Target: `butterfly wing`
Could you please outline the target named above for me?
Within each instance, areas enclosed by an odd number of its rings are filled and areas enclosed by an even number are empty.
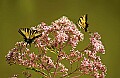
[[[24,38],[29,39],[29,33],[31,32],[29,28],[20,28],[18,31]]]
[[[82,16],[81,16],[78,21],[78,25],[79,27],[84,29],[86,33],[87,31],[88,25],[87,21],[88,17],[87,19],[87,14]]]
[[[31,30],[30,37],[30,39],[33,39],[34,41],[34,39],[39,37],[42,36],[42,33],[40,33],[36,30]]]
[[[88,22],[88,17],[86,13],[85,18],[85,29],[84,27],[85,31],[86,33],[88,30],[88,24],[87,20]]]
[[[31,44],[35,38],[37,38],[43,34],[37,32],[37,30],[32,30],[28,28],[21,28],[17,31],[24,37],[24,41],[28,43],[29,44]]]

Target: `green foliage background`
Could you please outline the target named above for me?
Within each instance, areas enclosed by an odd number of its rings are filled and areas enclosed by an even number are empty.
[[[51,23],[51,22],[63,16],[63,15],[66,16],[72,21],[76,23],[76,22],[81,15],[88,14],[88,21],[90,25],[89,30],[93,31],[97,31],[101,34],[103,43],[105,45],[106,53],[105,55],[102,55],[102,62],[107,66],[107,70],[108,69],[106,78],[119,78],[120,72],[120,61],[119,63],[120,55],[120,49],[119,51],[120,45],[120,0],[0,0],[0,78],[7,78],[13,75],[14,74],[21,74],[21,71],[23,71],[22,66],[15,66],[17,65],[10,66],[6,63],[5,58],[5,56],[11,48],[13,48],[15,43],[18,41],[19,41],[23,40],[19,33],[17,32],[19,28],[25,27],[29,27],[37,25],[43,21],[47,23],[49,26]],[[32,73],[35,75],[31,78],[41,78],[36,73]],[[25,77],[20,77],[23,78]]]

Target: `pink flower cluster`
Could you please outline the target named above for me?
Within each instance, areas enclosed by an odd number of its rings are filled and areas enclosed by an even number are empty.
[[[105,54],[105,50],[103,45],[101,41],[100,42],[101,36],[96,32],[89,35],[91,36],[90,39],[90,43],[86,49],[84,51],[87,57],[88,58],[84,57],[84,59],[85,60],[81,61],[80,71],[81,69],[84,73],[85,74],[90,74],[90,75],[95,77],[96,78],[105,78],[105,75],[107,70],[105,65],[103,65],[103,62],[102,64],[101,59],[99,55],[96,54],[99,53]]]
[[[72,47],[76,47],[79,41],[82,41],[84,39],[84,35],[79,31],[74,23],[67,18],[68,17],[63,16],[63,17],[53,22],[52,23],[53,30],[51,31],[55,33],[54,37],[55,35],[55,41],[54,41],[58,46],[58,44],[62,44],[66,42],[68,42],[68,45],[69,43]]]
[[[14,45],[16,46],[12,49],[11,48],[11,52],[10,50],[6,57],[8,63],[11,64],[17,64],[22,65],[27,67],[38,68],[39,69],[44,68],[49,69],[54,68],[54,63],[50,58],[50,57],[45,56],[45,55],[40,57],[40,56],[34,53],[35,52],[30,52],[30,51],[27,47],[26,48],[27,44],[23,42],[18,42]]]
[[[73,48],[73,50],[71,50],[69,54],[66,54],[66,61],[67,59],[70,63],[71,64],[75,63],[73,62],[78,62],[84,55],[80,52],[77,50],[76,52]]]
[[[101,61],[97,60],[91,60],[87,58],[84,58],[84,59],[81,64],[80,69],[84,74],[90,74],[90,75],[95,77],[96,78],[104,78],[106,73],[106,69],[105,65],[102,64]],[[101,72],[101,73],[100,74],[100,72]]]
[[[94,35],[91,35],[90,41],[94,48],[93,47],[94,51],[96,51],[104,54],[105,52],[104,46],[103,45],[101,41],[100,42],[101,36],[96,32],[94,33],[92,34]]]
[[[81,72],[79,74],[92,76],[96,78],[105,78],[106,72],[107,71],[106,67],[101,61],[101,59],[99,55],[97,54],[100,53],[105,54],[105,49],[103,43],[102,45],[101,37],[97,32],[93,33],[88,33],[90,36],[90,42],[87,47],[86,47],[82,50],[76,48],[79,42],[84,40],[84,34],[79,31],[76,25],[66,17],[64,16],[59,19],[51,23],[52,24],[48,26],[47,24],[43,22],[37,26],[31,27],[31,30],[36,30],[40,33],[42,33],[42,36],[38,38],[35,39],[32,44],[32,47],[36,49],[37,47],[37,52],[35,49],[35,52],[32,52],[31,48],[27,48],[30,46],[25,42],[21,41],[16,43],[14,48],[10,50],[8,54],[6,56],[6,60],[10,65],[15,64],[22,65],[28,68],[30,68],[36,72],[40,73],[43,77],[51,78],[62,77],[62,78],[67,77],[72,77],[71,74],[73,74],[77,72]],[[70,66],[68,66],[61,61],[68,61],[69,65],[72,65]],[[74,63],[75,63],[79,64],[75,67],[71,67]],[[66,51],[65,52],[66,47],[69,47],[69,49]],[[72,68],[76,69],[74,70],[70,69]]]
[[[72,47],[76,47],[79,41],[82,41],[84,39],[84,35],[79,31],[74,23],[67,18],[68,17],[63,16],[63,17],[53,22],[52,23],[50,26],[48,26],[43,22],[37,26],[33,27],[31,27],[31,29],[39,31],[41,33],[42,30],[42,37],[37,39],[36,38],[37,45],[38,47],[42,47],[49,46],[50,43],[52,43],[52,45],[56,47],[60,46],[60,45],[65,43],[66,41],[68,45],[69,43]],[[52,40],[51,36],[51,34],[54,38]]]

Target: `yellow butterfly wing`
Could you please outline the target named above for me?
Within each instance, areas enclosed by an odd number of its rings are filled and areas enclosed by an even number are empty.
[[[42,34],[38,32],[36,31],[38,30],[34,30],[27,28],[21,28],[17,31],[24,37],[24,41],[30,44],[32,43],[34,39],[40,37]]]
[[[88,25],[87,21],[88,17],[87,19],[87,14],[82,16],[81,16],[78,21],[77,25],[81,28],[82,28],[86,31],[84,32],[87,32]]]
[[[34,39],[41,36],[43,34],[41,33],[40,33],[35,30],[31,30],[30,37],[30,39]]]
[[[29,39],[30,35],[30,29],[28,28],[20,28],[18,31],[23,37]]]

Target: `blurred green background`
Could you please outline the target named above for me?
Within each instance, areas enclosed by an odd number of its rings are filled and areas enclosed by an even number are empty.
[[[63,16],[63,15],[68,17],[71,21],[76,22],[81,15],[88,14],[88,21],[90,25],[89,29],[93,31],[97,31],[101,34],[103,43],[105,45],[106,53],[105,55],[102,55],[102,62],[107,66],[107,70],[108,69],[106,78],[120,78],[119,76],[120,74],[120,50],[119,51],[120,45],[120,0],[0,0],[0,78],[7,78],[13,75],[14,74],[21,74],[21,71],[23,71],[20,66],[15,65],[11,66],[8,65],[5,60],[5,56],[11,48],[13,48],[15,43],[18,41],[19,41],[23,40],[22,36],[17,32],[19,28],[25,27],[29,27],[37,25],[43,21],[47,23],[49,26],[51,23],[51,22]],[[32,78],[40,78],[38,77],[40,76],[35,73],[33,74],[37,76],[33,76]]]

